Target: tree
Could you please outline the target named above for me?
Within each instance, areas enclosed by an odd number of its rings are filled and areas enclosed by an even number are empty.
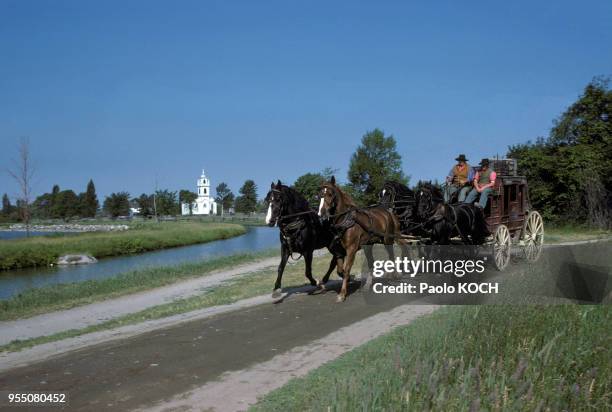
[[[174,216],[180,213],[180,208],[179,204],[177,200],[177,192],[170,191],[166,189],[164,190],[157,190],[155,193],[157,212],[160,215],[170,215]]]
[[[245,182],[239,191],[240,195],[236,198],[235,205],[236,212],[245,213],[251,213],[255,211],[257,206],[257,187],[254,181],[249,179],[245,181]]]
[[[60,192],[56,195],[54,207],[58,217],[64,220],[67,220],[74,217],[79,215],[80,209],[80,205],[79,198],[74,191],[70,190],[65,190]]]
[[[584,223],[603,228],[609,227],[611,223],[610,210],[612,206],[612,123],[609,115],[612,110],[612,92],[607,79],[595,78],[586,86],[582,95],[555,121],[547,139],[540,138],[534,143],[529,142],[509,147],[507,156],[518,160],[519,173],[524,174],[529,182],[530,199],[535,209],[540,210],[545,219],[569,221]]]
[[[14,213],[16,208],[12,205],[9,196],[5,192],[2,198],[2,209],[0,213],[2,220],[9,221],[15,218]]]
[[[196,193],[188,190],[180,190],[179,195],[179,201],[182,205],[184,203],[188,204],[189,210],[189,214],[192,215],[193,201],[194,203],[198,196]]]
[[[119,192],[117,193],[112,193],[106,197],[103,204],[103,208],[105,212],[113,218],[121,216],[128,216],[130,211],[129,192]]]
[[[324,182],[326,179],[322,173],[307,173],[297,178],[294,184],[294,187],[300,194],[306,198],[311,208],[316,209],[318,206],[318,197],[322,182]],[[328,177],[331,179],[331,176]]]
[[[386,180],[393,180],[398,181],[404,184],[408,184],[408,179],[403,173],[401,169],[401,157],[396,149],[396,142],[393,136],[385,136],[382,130],[377,129],[368,132],[362,137],[361,144],[351,158],[348,173],[349,185],[357,196],[357,201],[365,205],[373,204],[378,201],[378,193],[382,188]]]
[[[216,188],[216,193],[217,195],[215,200],[221,205],[221,215],[223,216],[225,209],[230,209],[234,199],[234,195],[227,184],[225,182],[221,182]]]
[[[147,195],[143,193],[136,199],[136,203],[139,209],[139,214],[144,217],[148,217],[153,215],[153,203],[152,196]]]
[[[92,179],[90,179],[87,185],[86,191],[82,199],[81,214],[82,217],[95,217],[97,211],[99,207],[99,203],[97,198],[95,186]]]
[[[26,227],[26,236],[29,237],[31,216],[30,211],[31,186],[34,173],[34,168],[30,156],[30,151],[29,140],[25,137],[20,139],[18,150],[19,156],[12,170],[8,170],[9,175],[16,181],[20,189],[19,202],[19,212]]]

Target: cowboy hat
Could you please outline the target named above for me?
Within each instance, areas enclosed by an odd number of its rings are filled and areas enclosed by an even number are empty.
[[[461,154],[454,160],[459,161],[467,162],[468,158],[467,160],[465,154]]]

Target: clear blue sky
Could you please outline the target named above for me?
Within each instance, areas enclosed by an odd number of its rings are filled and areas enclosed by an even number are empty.
[[[460,151],[474,160],[506,151],[508,145],[546,135],[554,119],[574,100],[594,75],[612,75],[612,1],[418,2],[214,1],[0,1],[0,168],[9,166],[20,136],[29,136],[37,169],[35,194],[50,190],[53,184],[83,192],[89,177],[94,179],[100,196],[125,189],[133,195],[152,191],[156,174],[161,188],[195,190],[195,181],[204,167],[215,184],[226,180],[235,192],[247,177],[255,180],[263,195],[272,179],[291,183],[301,174],[330,166],[340,169],[339,176],[345,181],[349,159],[365,131],[378,127],[396,137],[405,172],[416,179],[443,177]],[[16,186],[4,172],[0,176],[0,192],[17,193]]]

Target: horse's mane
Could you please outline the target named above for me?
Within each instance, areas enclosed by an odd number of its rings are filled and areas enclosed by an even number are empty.
[[[330,183],[324,183],[323,186],[327,187],[333,190],[336,190],[340,197],[342,198],[343,202],[347,207],[352,208],[356,208],[357,206],[355,202],[352,197],[348,194],[342,191],[338,185],[334,185]]]
[[[443,198],[443,194],[441,189],[435,185],[430,182],[424,182],[419,186],[417,190],[425,190],[430,192],[434,198],[435,197],[442,199]]]
[[[384,184],[383,189],[392,190],[397,195],[395,196],[406,197],[412,197],[414,192],[405,185],[399,182],[395,181],[386,181]]]
[[[288,203],[288,208],[290,212],[298,212],[310,210],[310,206],[307,200],[295,189],[291,187],[281,184],[279,189],[278,185],[276,190],[279,190],[286,195]]]

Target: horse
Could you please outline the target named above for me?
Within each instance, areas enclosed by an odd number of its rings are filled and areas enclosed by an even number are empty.
[[[379,193],[379,204],[384,207],[395,213],[399,219],[402,233],[407,234],[412,234],[418,225],[415,225],[416,220],[416,201],[414,192],[405,185],[396,181],[385,181],[383,188]]]
[[[328,225],[319,219],[316,212],[310,208],[307,200],[296,190],[283,184],[279,179],[276,184],[272,183],[265,200],[269,204],[265,222],[269,227],[279,226],[281,248],[281,260],[279,264],[277,277],[274,287],[272,297],[277,298],[281,296],[281,285],[283,273],[289,257],[296,253],[302,254],[305,261],[305,275],[311,286],[317,286],[321,284],[312,277],[312,263],[314,250],[328,247],[333,256],[325,277],[327,279],[336,266],[337,256],[343,256],[344,252],[340,247],[332,245],[334,236]]]
[[[448,204],[444,202],[442,191],[434,185],[424,184],[416,191],[416,202],[417,218],[424,223],[424,228],[428,230],[431,239],[435,244],[446,245],[450,244],[450,238],[454,236],[460,236],[464,244],[473,245],[483,244],[489,233],[482,210],[471,204],[462,203],[458,204]]]
[[[486,225],[484,214],[482,209],[472,204],[462,203],[457,204],[444,204],[438,205],[434,215],[434,220],[438,219],[438,222],[434,225],[435,229],[432,234],[432,239],[439,244],[444,245],[450,244],[450,238],[454,236],[459,236],[465,245],[479,245],[483,244],[487,236],[490,234]]]
[[[320,203],[318,213],[320,217],[330,220],[337,233],[336,235],[342,247],[346,252],[346,256],[337,258],[337,267],[343,278],[341,290],[337,298],[338,303],[346,300],[351,269],[357,252],[362,246],[380,243],[384,244],[389,252],[391,258],[393,251],[393,243],[404,245],[408,244],[402,237],[400,230],[400,223],[396,215],[384,207],[378,206],[359,209],[351,197],[340,189],[336,184],[335,178],[333,175],[329,182],[324,182],[321,187]]]

